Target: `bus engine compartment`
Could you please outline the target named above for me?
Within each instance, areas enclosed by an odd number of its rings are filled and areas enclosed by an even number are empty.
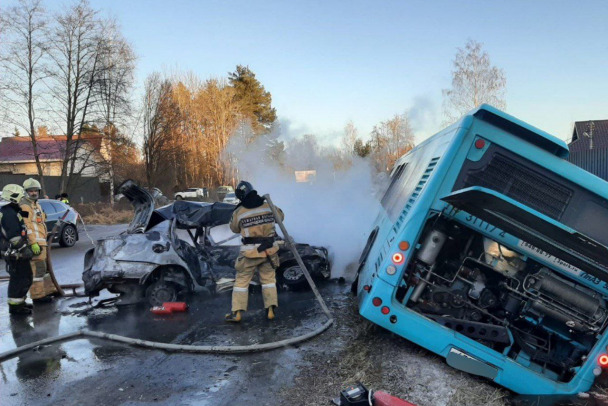
[[[555,381],[569,382],[587,359],[589,353],[605,329],[608,316],[606,300],[601,294],[575,281],[576,276],[567,277],[527,256],[514,251],[470,228],[446,217],[437,216],[427,221],[416,249],[404,275],[404,284],[397,290],[397,299],[409,308],[445,327],[452,329]]]

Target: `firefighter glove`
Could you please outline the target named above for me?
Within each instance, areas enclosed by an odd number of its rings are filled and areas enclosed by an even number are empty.
[[[34,255],[39,255],[41,251],[41,249],[37,242],[31,245],[31,248]]]

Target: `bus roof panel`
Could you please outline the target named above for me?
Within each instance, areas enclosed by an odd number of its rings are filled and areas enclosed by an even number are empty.
[[[471,112],[474,117],[489,123],[529,142],[561,158],[567,158],[569,154],[569,150],[565,142],[512,116],[501,111],[487,104],[483,104]]]

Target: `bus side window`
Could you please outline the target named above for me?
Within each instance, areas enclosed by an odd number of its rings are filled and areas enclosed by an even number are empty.
[[[390,184],[385,193],[380,203],[387,209],[389,209],[387,205],[395,193],[395,186],[398,180],[402,178],[404,172],[406,167],[407,167],[407,163],[403,163],[398,167],[396,169],[393,173]]]

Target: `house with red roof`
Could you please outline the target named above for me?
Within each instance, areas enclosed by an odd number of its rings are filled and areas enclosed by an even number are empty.
[[[73,139],[73,150],[75,150],[75,168],[74,173],[84,177],[97,177],[105,181],[107,176],[108,149],[105,141],[101,134],[95,133],[91,134],[84,134]],[[15,136],[0,138],[0,173],[9,174],[38,175],[32,142],[29,136]],[[43,169],[43,176],[61,176],[63,161],[66,155],[66,136],[48,135],[41,135],[36,138],[37,153]]]

